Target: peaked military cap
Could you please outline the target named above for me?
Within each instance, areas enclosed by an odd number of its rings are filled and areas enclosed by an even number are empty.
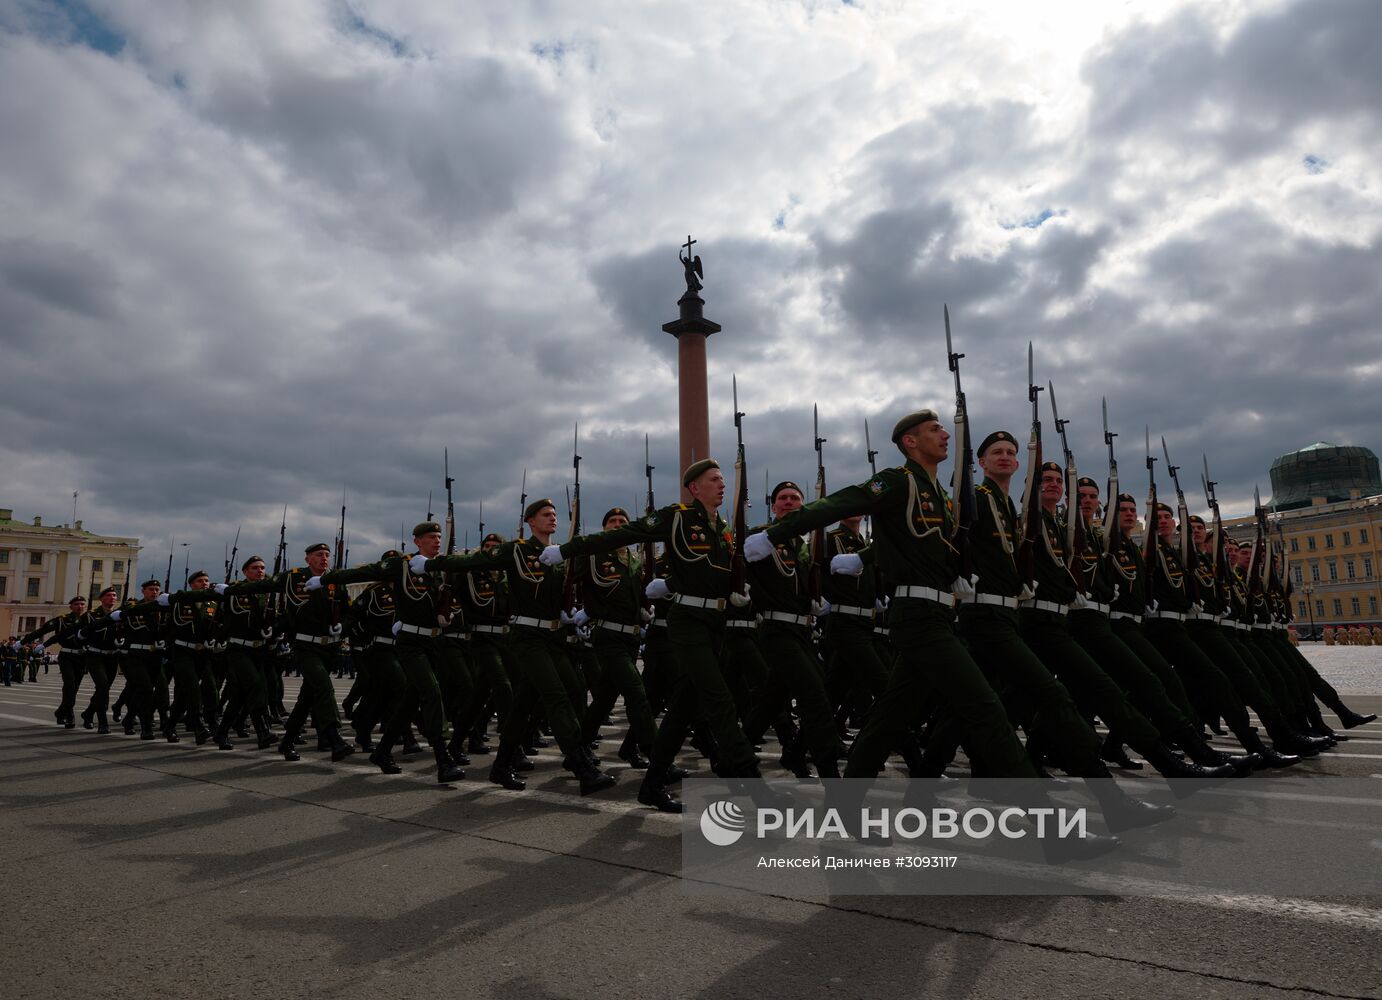
[[[891,437],[892,443],[897,444],[902,436],[912,428],[922,423],[939,420],[937,413],[930,409],[922,409],[905,415],[895,424]]]
[[[382,554],[380,558],[381,562],[401,557],[401,553],[397,550],[393,549],[389,549]]]
[[[610,518],[616,515],[621,515],[627,519],[632,520],[626,510],[621,507],[615,506],[605,513],[601,521],[602,526],[608,522]]]
[[[688,486],[691,482],[710,469],[719,469],[720,465],[716,460],[708,458],[693,463],[687,467],[683,475],[683,486]]]
[[[117,594],[118,592],[114,586],[108,586],[102,590],[98,596],[98,599],[102,598],[108,594]]]
[[[200,578],[209,578],[209,574],[203,570],[198,570],[193,572],[188,576],[187,581],[189,584],[194,581]]]
[[[242,572],[255,562],[265,563],[266,562],[261,556],[253,555],[245,560],[241,567]]]
[[[330,546],[324,542],[319,542],[308,546],[304,551],[304,555],[310,555],[318,551],[330,551]]]
[[[421,536],[433,533],[440,533],[442,529],[439,523],[435,521],[424,521],[416,524],[412,532],[415,538]]]
[[[1205,526],[1206,523],[1203,516],[1193,514],[1188,517],[1189,522],[1201,524],[1201,526]]]
[[[1158,501],[1155,508],[1158,513],[1164,511],[1169,514],[1174,515],[1174,512],[1168,504]]]
[[[141,589],[153,586],[159,586],[161,589],[162,583],[156,579],[149,579],[140,584]]]
[[[1124,503],[1132,503],[1136,508],[1137,500],[1131,494],[1125,492],[1118,494],[1117,503],[1120,505]]]
[[[1017,439],[1008,431],[1000,430],[993,432],[986,436],[980,444],[977,453],[977,457],[982,457],[987,449],[993,445],[1000,442],[1010,443],[1017,447]]]
[[[1044,461],[1041,466],[1040,472],[1053,471],[1064,474],[1064,469],[1057,463],[1053,461]]]
[[[79,595],[70,599],[68,603],[69,607],[78,603],[86,603],[86,597]]]
[[[492,532],[485,535],[481,542],[481,546],[493,540],[497,544],[503,544],[505,540],[501,534],[494,532]]]
[[[1082,476],[1077,479],[1077,487],[1089,487],[1095,489],[1097,493],[1099,489],[1098,483],[1090,477],[1086,477]]]
[[[543,498],[534,501],[528,505],[524,512],[524,520],[530,519],[545,508],[550,507],[556,509],[555,505],[551,499],[547,498]]]

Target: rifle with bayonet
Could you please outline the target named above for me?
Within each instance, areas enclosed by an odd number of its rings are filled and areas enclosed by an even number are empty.
[[[1040,491],[1042,456],[1041,423],[1039,413],[1039,394],[1042,388],[1034,382],[1033,348],[1029,341],[1028,356],[1028,398],[1032,408],[1032,420],[1027,451],[1027,473],[1023,491],[1022,518],[1022,538],[1016,561],[1019,576],[1029,593],[1035,593],[1036,548],[1040,541],[1042,529]]]
[[[825,569],[827,547],[824,525],[812,531],[809,542],[808,587],[809,596],[812,602],[818,604],[823,600],[823,584]],[[823,445],[827,440],[819,435],[818,407],[813,404],[813,432],[817,466],[816,474],[815,495],[818,500],[826,497],[826,485],[823,461]]]
[[[1109,430],[1107,401],[1105,396],[1102,400],[1103,432],[1109,456],[1109,466],[1104,509],[1104,542],[1103,551],[1105,556],[1110,556],[1116,552],[1122,540],[1121,520],[1119,516],[1119,478],[1113,440],[1118,434]]]
[[[270,596],[265,608],[265,622],[266,638],[271,638],[273,634],[281,608],[282,593],[283,587],[276,587]],[[277,547],[273,567],[273,577],[276,578],[286,567],[286,514],[287,504],[285,504],[282,517],[280,531],[280,537]]]
[[[230,549],[225,561],[225,578],[223,582],[227,584],[232,583],[232,573],[238,574],[238,567],[235,566],[235,562],[238,551],[238,540],[240,533],[241,527],[237,524],[237,530],[233,544]]]
[[[518,525],[516,534],[516,538],[521,542],[524,538],[524,529],[525,521],[524,514],[526,510],[527,503],[526,480],[526,468],[523,469],[522,479]]]
[[[870,468],[871,480],[877,478],[877,461],[878,450],[872,449],[869,424],[866,417],[864,423],[865,435],[866,455]],[[882,599],[885,595],[885,588],[881,570],[876,557],[873,562],[874,593],[876,599]],[[867,527],[866,542],[871,545],[873,541],[872,513],[866,516]]]
[[[447,497],[446,534],[446,554],[451,555],[455,553],[455,516],[453,496],[452,491],[454,480],[449,474],[449,449],[444,448],[444,485]],[[432,518],[429,512],[428,521]],[[430,492],[429,494],[429,507],[430,505]]]
[[[568,501],[570,520],[568,541],[579,537],[581,525],[580,500],[580,482],[579,478],[581,457],[578,452],[579,444],[579,427],[576,423],[573,438],[573,467],[574,481]],[[562,607],[569,614],[574,614],[577,603],[577,595],[575,567],[572,560],[567,560],[564,569]]]
[[[340,521],[334,549],[333,570],[344,569],[345,549],[346,490],[343,486],[343,494]],[[331,625],[333,633],[340,627],[340,604],[338,592],[336,585],[330,583],[327,587],[327,598],[331,608]]]
[[[1224,532],[1216,490],[1217,482],[1211,479],[1206,455],[1202,455],[1203,466],[1202,477],[1202,484],[1212,519],[1213,538],[1209,557],[1211,574],[1216,590],[1220,591],[1224,597],[1228,596],[1231,586],[1229,575],[1231,571],[1226,565]]]
[[[946,304],[943,310],[948,366],[954,377],[955,391],[954,444],[955,461],[952,475],[951,492],[955,509],[955,525],[951,543],[955,551],[957,576],[963,583],[967,592],[974,574],[969,544],[970,535],[977,518],[977,498],[975,492],[973,465],[973,443],[967,411],[967,399],[962,387],[959,361],[966,355],[954,351],[948,309]]]
[[[1200,604],[1199,581],[1195,574],[1198,563],[1198,551],[1194,544],[1192,526],[1190,522],[1187,502],[1178,478],[1178,466],[1173,465],[1169,457],[1169,451],[1163,434],[1161,440],[1168,473],[1172,479],[1177,498],[1177,518],[1179,526],[1179,553],[1185,577],[1186,594],[1193,606]]]
[[[646,493],[645,516],[651,519],[656,511],[653,478],[654,467],[651,465],[649,437],[645,432],[645,469]],[[642,546],[641,586],[645,592],[656,575],[656,553],[653,541],[646,541]],[[651,608],[653,602],[648,602]]]
[[[1148,578],[1148,600],[1150,605],[1152,591],[1151,580],[1158,564],[1158,550],[1157,546],[1158,530],[1158,500],[1154,469],[1155,459],[1150,448],[1150,434],[1149,427],[1144,427],[1145,458],[1149,481],[1149,488],[1147,504],[1146,527],[1144,542],[1144,561]]]
[[[1053,382],[1048,381],[1048,395],[1053,415],[1053,419],[1061,444],[1064,461],[1065,499],[1065,546],[1067,567],[1075,583],[1078,593],[1087,594],[1091,583],[1082,554],[1085,548],[1086,530],[1079,504],[1077,466],[1065,432],[1069,421],[1059,417]]]
[[[748,530],[747,521],[748,489],[746,459],[742,431],[742,421],[745,413],[737,408],[737,376],[733,376],[732,385],[735,428],[736,432],[735,487],[735,503],[733,521],[733,535],[734,541],[731,562],[730,588],[732,593],[742,593],[746,585],[746,564],[744,548]]]
[[[170,537],[170,549],[163,587],[164,594],[171,593],[171,576],[175,544],[175,537]]]

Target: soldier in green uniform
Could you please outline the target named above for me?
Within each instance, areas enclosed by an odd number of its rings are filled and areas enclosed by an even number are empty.
[[[271,631],[266,618],[268,595],[264,593],[229,592],[231,585],[217,584],[211,589],[221,598],[219,619],[225,646],[225,660],[232,694],[213,737],[219,750],[234,749],[228,738],[230,727],[241,725],[246,717],[252,723],[259,749],[266,749],[275,742],[268,725],[267,710],[268,698],[262,663]],[[241,566],[245,582],[253,584],[263,580],[267,571],[263,557],[251,556]]]
[[[873,633],[878,611],[876,605],[880,596],[872,549],[860,533],[862,515],[842,519],[826,536],[830,569],[823,582],[824,596],[831,609],[823,619],[822,642],[828,692],[840,723],[847,717],[862,718],[868,707],[887,689],[888,665],[879,656]]]
[[[62,683],[60,702],[54,713],[58,725],[70,729],[75,727],[75,702],[79,686],[85,671],[81,650],[71,643],[62,646],[58,656],[58,662]],[[87,602],[84,597],[76,596],[69,601],[67,614],[53,618],[23,637],[22,642],[26,644],[69,629],[86,613]]]
[[[397,640],[393,627],[397,619],[392,585],[382,582],[370,584],[353,599],[347,612],[345,630],[359,659],[357,684],[351,687],[358,694],[350,718],[355,734],[355,743],[363,752],[372,753],[377,749],[371,736],[376,726],[390,723],[398,712],[407,692],[407,680],[396,653]],[[389,549],[379,557],[381,564],[398,559],[402,553]]]
[[[0,645],[0,669],[3,673],[4,686],[11,686],[14,673],[20,669],[19,647],[15,637],[11,636]],[[22,679],[22,671],[20,673]]]
[[[501,739],[489,780],[511,790],[522,790],[526,784],[513,773],[513,765],[540,706],[565,757],[564,766],[579,778],[583,796],[614,785],[614,778],[600,770],[597,760],[581,740],[580,723],[573,693],[582,691],[567,653],[562,626],[572,623],[563,609],[564,572],[539,560],[556,528],[556,507],[549,498],[532,502],[524,512],[531,538],[510,541],[478,553],[427,558],[425,554],[413,558],[413,572],[464,572],[479,568],[502,569],[508,576],[511,617],[510,646],[520,666],[521,677],[508,718],[502,721]]]
[[[469,735],[468,751],[481,756],[490,752],[484,736],[490,718],[495,715],[503,722],[512,704],[513,687],[505,657],[504,645],[508,631],[507,597],[503,573],[495,569],[477,569],[452,578],[453,597],[461,610],[466,624],[475,690],[470,715],[459,723]],[[488,533],[479,546],[482,552],[490,552],[506,541],[498,533]]]
[[[126,731],[130,733],[133,720],[138,719],[141,741],[156,739],[153,716],[158,704],[155,688],[155,678],[161,669],[160,650],[164,615],[155,603],[161,591],[161,583],[154,578],[141,583],[142,602],[131,604],[111,615],[119,624],[124,653],[123,668],[125,679],[125,696],[127,703]],[[156,609],[147,614],[132,613],[143,606]],[[166,715],[166,684],[164,694]]]
[[[839,778],[838,759],[845,754],[834,725],[834,707],[826,691],[825,678],[811,639],[812,615],[824,612],[824,606],[813,606],[807,579],[809,557],[804,540],[794,535],[774,543],[772,557],[749,564],[748,578],[754,608],[759,618],[758,643],[768,667],[767,681],[758,692],[744,724],[746,734],[761,734],[783,711],[789,698],[795,699],[800,720],[799,746],[785,746],[783,764],[795,770],[801,763],[802,750],[807,747],[821,778]],[[796,484],[786,480],[775,487],[769,497],[774,517],[779,520],[802,506],[803,494]]]
[[[683,806],[665,790],[675,777],[671,770],[692,725],[702,719],[716,743],[716,769],[721,777],[760,777],[757,761],[738,719],[733,698],[720,666],[720,653],[724,638],[726,602],[747,605],[748,595],[730,595],[730,569],[733,541],[729,527],[718,513],[725,489],[723,474],[714,459],[702,459],[684,470],[683,483],[693,499],[690,504],[673,504],[622,527],[548,547],[541,555],[542,564],[553,565],[564,559],[589,556],[644,542],[664,542],[667,574],[651,581],[644,595],[653,599],[668,598],[667,623],[671,672],[667,710],[652,748],[651,763],[638,794],[640,802],[665,811],[680,812]]]
[[[87,707],[81,714],[84,728],[93,729],[93,720],[99,720],[99,733],[109,733],[108,709],[109,705],[109,691],[116,665],[115,632],[96,628],[115,608],[117,593],[113,587],[108,587],[98,595],[98,604],[57,636],[59,642],[77,641],[81,643],[85,671],[92,678],[93,692]]]
[[[277,751],[288,761],[301,760],[294,744],[311,714],[320,739],[330,748],[332,760],[337,763],[355,751],[339,734],[340,718],[330,674],[343,632],[340,616],[346,584],[365,578],[358,569],[330,571],[331,547],[321,541],[305,548],[306,566],[288,569],[274,576],[231,584],[221,594],[227,598],[262,594],[278,596],[285,621],[285,632],[292,639],[293,664],[302,673],[302,684],[297,701],[287,720]]]
[[[570,564],[584,595],[584,609],[575,617],[579,625],[589,624],[594,653],[599,662],[599,675],[582,723],[581,738],[586,744],[598,741],[600,727],[622,695],[629,729],[618,756],[635,769],[647,769],[646,754],[651,754],[656,728],[643,684],[635,666],[644,616],[642,586],[643,567],[637,551],[626,546],[609,552],[575,559]],[[611,530],[625,526],[630,520],[625,510],[616,506],[604,514],[602,529]]]

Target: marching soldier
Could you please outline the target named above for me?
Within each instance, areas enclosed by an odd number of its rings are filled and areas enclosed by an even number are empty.
[[[506,658],[506,637],[509,631],[504,575],[497,570],[481,568],[452,578],[453,597],[461,610],[468,628],[469,656],[475,687],[471,710],[467,718],[457,722],[469,736],[468,749],[471,754],[482,755],[491,753],[484,736],[490,717],[496,715],[502,721],[507,717],[513,699],[513,687]],[[490,552],[506,541],[499,534],[491,532],[484,537],[479,548],[483,552]]]
[[[71,729],[75,727],[75,700],[85,669],[81,650],[76,646],[75,636],[72,643],[63,644],[58,656],[58,662],[62,683],[60,702],[54,713],[58,725]],[[51,619],[35,630],[25,635],[21,641],[25,644],[71,629],[79,618],[86,614],[87,599],[77,595],[68,602],[68,614]]]

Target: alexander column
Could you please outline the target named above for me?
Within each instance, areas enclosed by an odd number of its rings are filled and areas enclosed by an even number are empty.
[[[699,294],[702,287],[703,270],[700,256],[692,256],[691,250],[696,242],[689,236],[678,257],[682,264],[687,287],[678,304],[680,312],[679,318],[662,326],[663,330],[678,339],[679,424],[679,448],[680,464],[677,475],[695,461],[710,457],[706,360],[706,337],[721,330],[720,324],[703,318],[704,301]],[[682,500],[689,501],[689,495],[683,487]]]

